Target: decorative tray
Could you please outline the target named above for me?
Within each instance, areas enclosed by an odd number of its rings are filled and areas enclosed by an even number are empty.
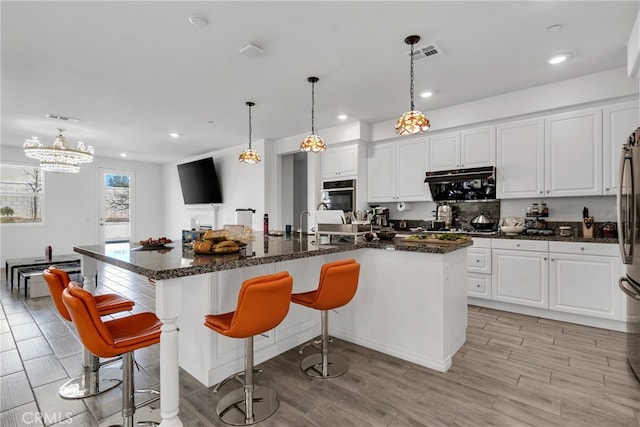
[[[402,242],[426,244],[435,244],[456,245],[465,243],[471,241],[471,238],[465,235],[457,234],[454,235],[455,237],[450,236],[445,234],[443,238],[438,238],[438,235],[430,234],[432,235],[417,235],[411,236],[401,239]]]
[[[145,240],[138,241],[138,243],[141,247],[141,249],[149,249],[147,250],[156,249],[165,249],[167,244],[172,243],[172,240],[165,237],[161,237],[157,239],[149,238]]]

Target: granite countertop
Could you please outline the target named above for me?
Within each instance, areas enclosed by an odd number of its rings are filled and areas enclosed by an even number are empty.
[[[275,237],[271,236],[264,237],[258,232],[256,238],[250,245],[252,253],[247,257],[245,249],[239,253],[220,255],[208,255],[194,254],[189,248],[182,248],[181,242],[178,241],[161,248],[151,250],[143,249],[137,245],[123,244],[116,244],[81,246],[74,247],[74,251],[106,263],[111,264],[153,279],[161,280],[272,263],[367,248],[440,254],[447,253],[473,245],[472,240],[461,244],[431,244],[402,242],[399,238],[389,241],[376,240],[369,242],[359,240],[355,244],[352,238],[342,240],[334,238],[331,244],[315,246],[315,235],[302,236],[302,238],[286,236]]]
[[[609,238],[597,237],[593,238],[575,237],[565,237],[557,235],[534,235],[522,234],[513,236],[500,233],[494,235],[483,233],[468,233],[469,236],[476,238],[508,239],[533,240],[549,241],[570,242],[600,243],[618,244],[618,238]]]

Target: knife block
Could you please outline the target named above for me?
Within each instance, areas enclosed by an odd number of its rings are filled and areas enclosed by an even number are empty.
[[[583,234],[583,238],[587,238],[590,239],[594,238],[594,227],[595,229],[594,221],[594,217],[585,217],[587,218],[583,218],[582,230]]]

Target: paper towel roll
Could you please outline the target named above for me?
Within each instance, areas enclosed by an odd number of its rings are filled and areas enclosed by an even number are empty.
[[[408,204],[404,202],[398,202],[397,205],[397,210],[402,212],[403,211],[409,210],[410,208],[409,204]]]

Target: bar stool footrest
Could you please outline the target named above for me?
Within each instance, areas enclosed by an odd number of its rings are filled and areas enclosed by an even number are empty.
[[[348,361],[341,355],[332,353],[328,354],[328,372],[326,376],[323,375],[322,362],[322,354],[316,353],[306,357],[301,361],[300,366],[303,372],[310,377],[324,379],[337,377],[342,375],[348,371],[349,365]]]
[[[277,393],[271,388],[255,385],[253,393],[253,411],[254,417],[250,420],[245,420],[245,395],[244,388],[234,390],[223,396],[216,407],[216,411],[219,417],[226,423],[232,425],[241,426],[254,424],[263,421],[275,413],[279,405],[279,399]]]
[[[91,371],[88,367],[85,367],[83,374],[68,381],[61,386],[58,391],[60,397],[67,400],[81,399],[97,395],[119,386],[122,382],[122,370],[119,368],[106,368],[100,369],[96,372]]]
[[[162,420],[161,416],[161,412],[159,408],[142,407],[144,408],[137,409],[134,415],[134,422],[133,426],[139,427],[148,426],[159,426]],[[122,427],[123,423],[122,414],[119,412],[107,418],[99,424],[99,427]]]

